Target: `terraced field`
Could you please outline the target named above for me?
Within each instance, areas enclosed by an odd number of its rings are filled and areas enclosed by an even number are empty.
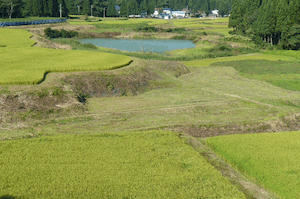
[[[0,48],[0,84],[4,85],[7,84],[36,84],[42,82],[46,73],[53,72],[61,72],[84,71],[92,71],[107,70],[121,67],[128,64],[132,61],[131,58],[124,56],[98,52],[76,51],[69,51],[53,49],[39,48],[38,47],[34,48],[32,46],[35,42],[29,38],[33,35],[25,30],[7,29],[1,29],[0,34],[0,44],[7,46]]]
[[[118,55],[127,53],[105,49],[98,50],[116,53],[112,54],[93,51],[58,50],[33,47],[34,41],[29,39],[32,34],[22,30],[0,29],[0,186],[0,198],[183,198],[253,198],[250,180],[261,186],[258,192],[267,198],[271,195],[263,187],[283,198],[297,198],[300,192],[298,188],[299,174],[299,132],[281,132],[299,130],[300,117],[299,66],[299,53],[294,51],[273,51],[229,57],[202,59],[198,58],[232,55],[237,43],[221,40],[228,30],[225,26],[229,19],[187,19],[179,20],[133,19],[126,20],[108,19],[101,21],[97,18],[93,18],[88,22],[78,19],[71,20],[71,24],[90,24],[97,28],[94,32],[117,31],[129,35],[145,36],[149,33],[133,31],[136,27],[151,26],[168,28],[185,27],[189,36],[197,36],[195,49],[170,52],[166,55],[159,57],[154,54],[136,53],[145,60]],[[200,154],[185,142],[191,135],[200,142],[204,142],[223,158],[232,165],[229,170],[236,168],[245,174],[245,184],[237,184],[232,181],[235,176],[228,174],[228,178],[223,177],[216,168],[225,173],[229,171],[218,165],[216,158],[206,162],[209,157],[199,150]],[[42,83],[46,72],[69,72],[71,71],[89,71],[80,73],[50,73]],[[238,49],[249,48],[250,44],[240,43]],[[253,135],[239,135],[221,136],[227,134],[247,134],[250,133],[262,133]],[[40,85],[12,86],[8,84],[36,84]],[[184,62],[174,61],[154,61],[158,59],[165,60],[189,60]],[[181,33],[165,33],[170,37]],[[129,66],[121,67],[133,61]],[[263,132],[280,132],[267,134]],[[207,34],[210,30],[215,33]],[[42,108],[43,103],[48,105]]]
[[[207,143],[219,154],[232,164],[252,178],[256,180],[264,186],[273,191],[282,198],[298,198],[300,194],[299,181],[300,176],[299,165],[299,153],[300,145],[299,141],[300,136],[300,132],[282,132],[278,133],[261,134],[241,135],[237,135],[221,136],[207,139]]]
[[[37,138],[3,142],[0,146],[0,196],[30,198],[139,198],[245,198],[245,196],[216,170],[191,147],[185,144],[174,132],[149,131],[147,132],[134,132],[51,136],[44,136]]]

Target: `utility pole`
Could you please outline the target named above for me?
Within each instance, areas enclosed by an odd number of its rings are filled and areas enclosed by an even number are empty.
[[[92,16],[92,11],[93,5],[91,5],[91,18]]]
[[[60,4],[60,18],[62,18],[62,4]]]
[[[76,6],[78,7],[78,15],[80,12],[80,5]]]
[[[105,18],[105,8],[104,6],[104,11],[103,18]]]

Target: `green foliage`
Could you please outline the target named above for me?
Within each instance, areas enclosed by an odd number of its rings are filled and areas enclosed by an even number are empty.
[[[213,52],[224,51],[232,51],[233,49],[231,46],[225,43],[218,43],[215,47],[210,49],[209,52]]]
[[[227,35],[229,36],[224,36],[222,39],[226,41],[238,42],[243,43],[248,43],[252,41],[251,38],[245,36],[239,35]]]
[[[242,0],[240,1],[234,1],[232,8],[229,24],[229,27],[233,27],[235,33],[240,34],[245,34],[252,37],[254,41],[259,44],[263,41],[272,45],[280,45],[284,49],[300,49],[299,40],[300,30],[298,26],[300,19],[298,15],[300,3],[298,0],[293,0],[289,1],[285,0],[267,0],[263,1],[259,0]]]
[[[37,138],[2,142],[0,146],[0,196],[7,194],[14,196],[40,198],[137,198],[222,198],[226,197],[233,198],[245,198],[245,196],[240,192],[211,165],[191,147],[187,145],[174,132],[149,131],[145,132],[107,133],[94,134],[46,136]]]
[[[74,31],[67,31],[63,29],[60,31],[56,30],[52,30],[49,26],[48,28],[44,29],[44,32],[47,37],[52,38],[69,38],[78,37],[78,32]]]
[[[300,188],[298,184],[300,176],[299,166],[300,162],[299,163],[300,158],[298,150],[300,148],[300,144],[298,141],[300,138],[300,132],[283,132],[281,133],[257,134],[221,136],[207,139],[207,143],[218,153],[222,156],[229,162],[237,167],[237,168],[256,180],[264,186],[274,192],[282,198],[297,198],[299,195]]]
[[[160,30],[158,28],[151,26],[147,26],[145,27],[139,27],[135,29],[136,31],[149,32],[157,32]]]
[[[266,81],[276,86],[284,88],[289,90],[300,91],[300,62],[293,62],[279,61],[273,62],[275,61],[252,60],[246,60],[244,61],[222,62],[211,64],[217,66],[228,66],[233,67],[240,72],[241,75],[245,77],[250,78]]]

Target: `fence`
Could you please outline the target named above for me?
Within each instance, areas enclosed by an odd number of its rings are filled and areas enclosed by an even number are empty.
[[[9,26],[14,26],[31,25],[47,24],[56,23],[62,23],[67,21],[67,19],[48,19],[44,20],[40,20],[24,21],[8,22],[0,22],[0,27]]]

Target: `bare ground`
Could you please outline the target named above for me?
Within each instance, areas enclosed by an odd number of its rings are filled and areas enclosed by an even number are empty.
[[[222,135],[239,134],[260,133],[275,132],[296,131],[300,131],[300,113],[290,115],[271,121],[267,121],[259,123],[249,124],[237,124],[217,125],[216,124],[199,126],[183,126],[169,127],[166,129],[178,132],[183,132],[191,136],[200,138],[213,137]]]

